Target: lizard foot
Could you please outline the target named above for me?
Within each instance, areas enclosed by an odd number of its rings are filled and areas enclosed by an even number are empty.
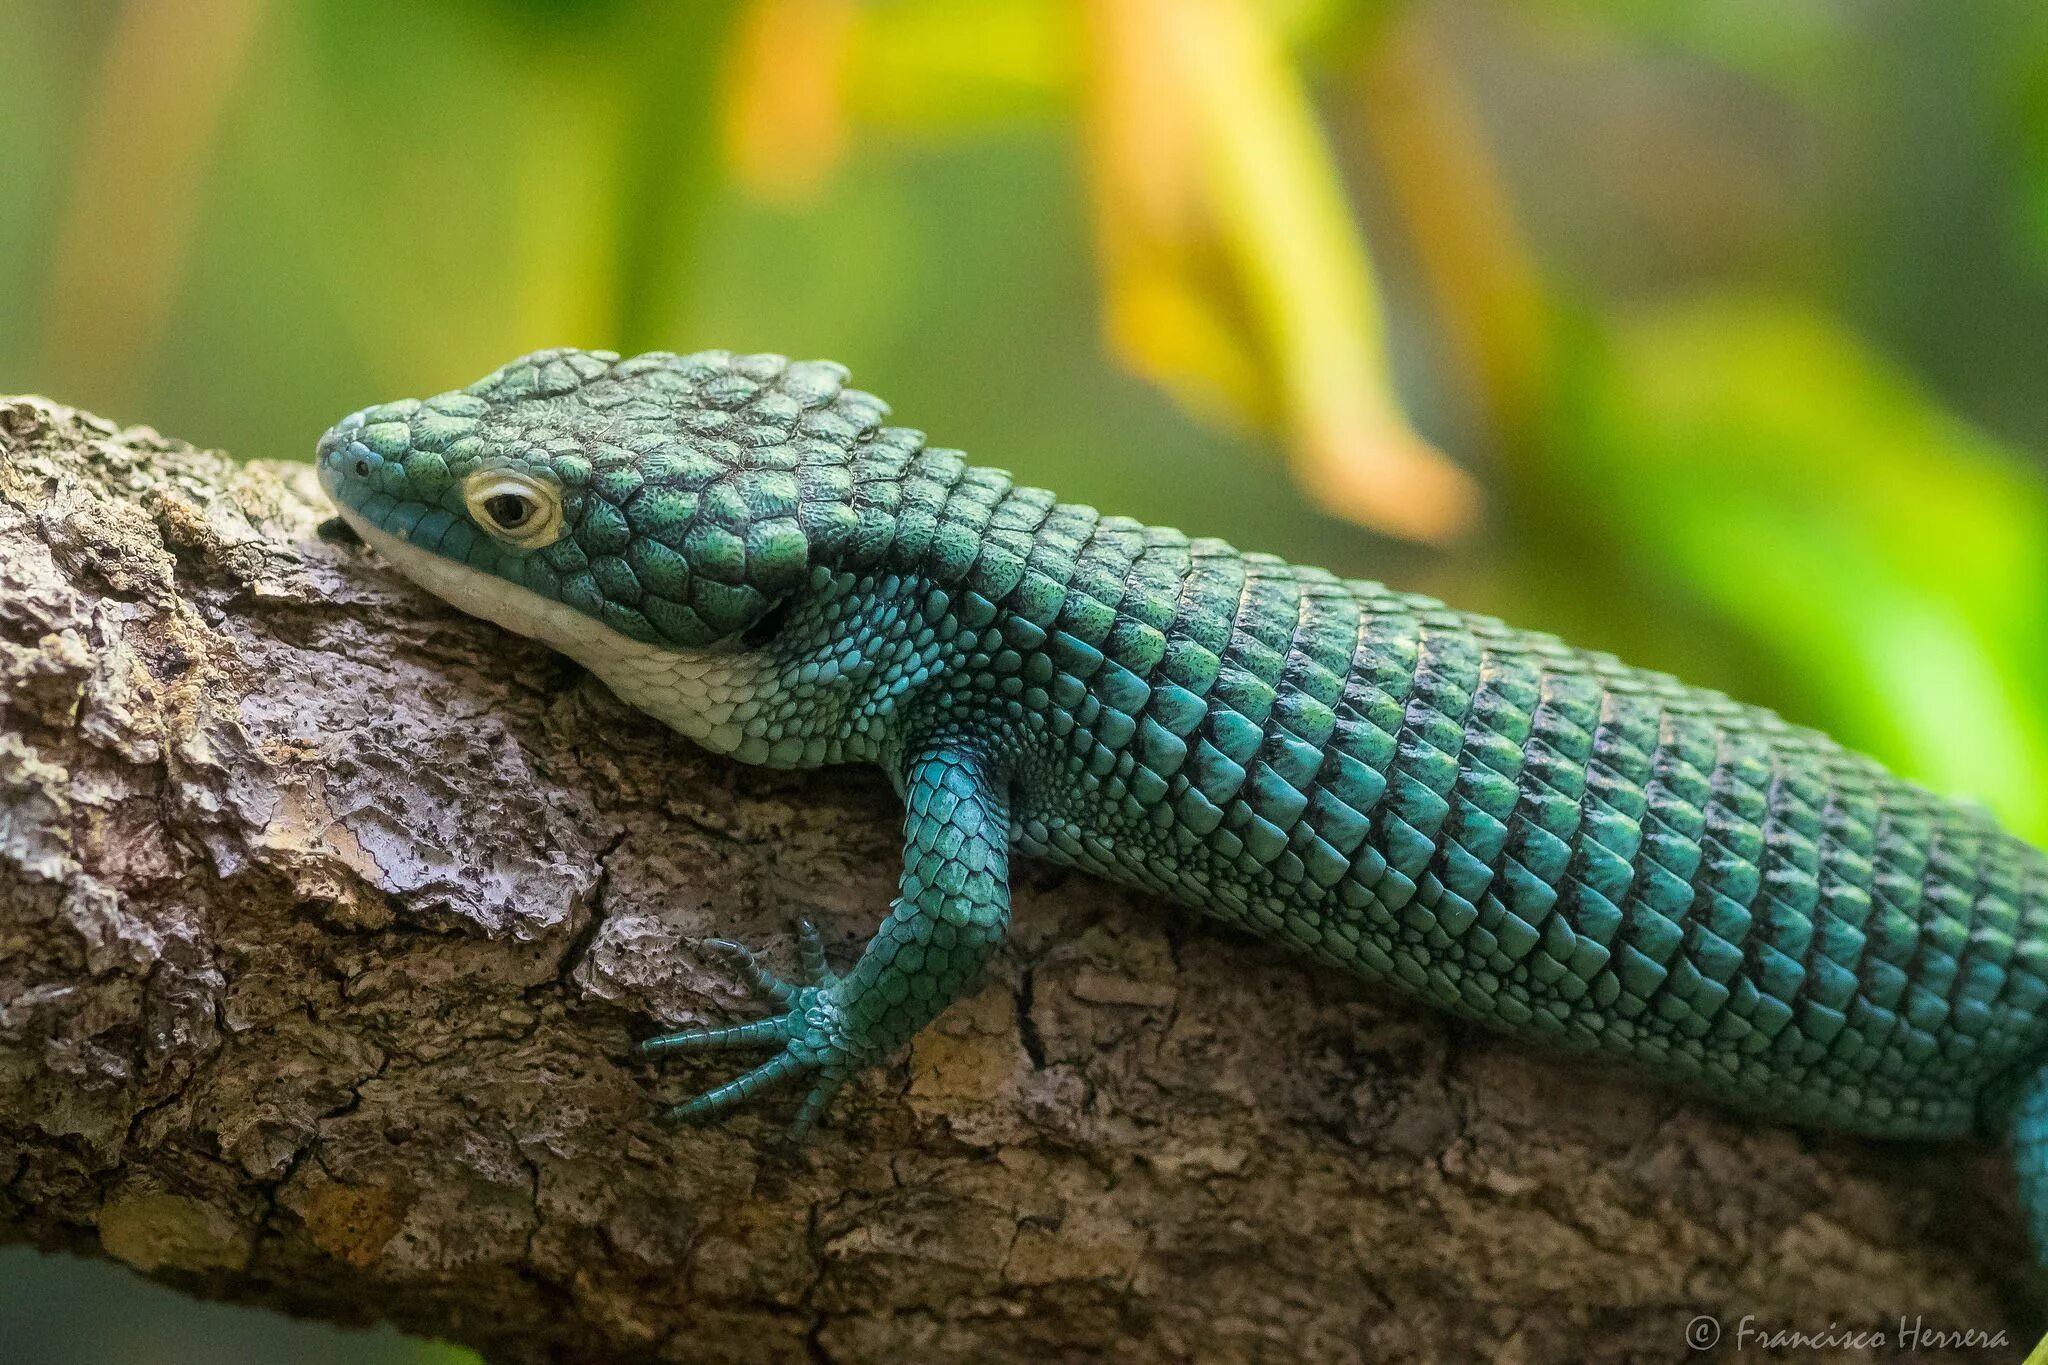
[[[779,1047],[781,1051],[768,1062],[669,1111],[671,1119],[690,1120],[711,1116],[737,1105],[765,1087],[794,1076],[812,1075],[816,1077],[790,1128],[791,1141],[802,1140],[844,1081],[869,1059],[848,1035],[840,999],[840,978],[829,970],[817,930],[807,919],[799,924],[800,984],[790,984],[764,969],[744,946],[725,940],[706,940],[703,945],[728,961],[753,994],[783,1008],[781,1014],[744,1024],[690,1030],[646,1039],[637,1048],[644,1055],[757,1046]]]

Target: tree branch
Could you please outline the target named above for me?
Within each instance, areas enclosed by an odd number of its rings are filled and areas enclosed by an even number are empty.
[[[245,465],[32,399],[0,401],[0,1236],[113,1257],[191,1292],[448,1337],[503,1361],[882,1359],[909,1353],[1022,1360],[1114,1350],[1125,1359],[1679,1358],[1694,1314],[1796,1330],[1925,1323],[2018,1334],[2023,1247],[2000,1162],[1978,1149],[1920,1150],[1797,1135],[1484,1036],[1077,876],[1023,869],[1012,941],[986,989],[950,1011],[905,1060],[852,1086],[806,1151],[775,1150],[793,1095],[705,1129],[665,1129],[658,1108],[735,1072],[734,1056],[653,1067],[628,1055],[640,1033],[751,1013],[701,936],[731,935],[789,964],[795,918],[814,916],[843,966],[875,924],[895,884],[899,814],[884,784],[862,773],[768,774],[706,758],[545,653],[423,597],[356,545],[319,537],[324,509],[304,465]]]

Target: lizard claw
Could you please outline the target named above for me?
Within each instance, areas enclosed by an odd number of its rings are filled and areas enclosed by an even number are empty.
[[[829,986],[838,984],[839,976],[830,970],[818,929],[810,919],[804,918],[798,922],[800,968],[805,976],[804,984],[810,986]]]
[[[786,1003],[795,997],[796,989],[762,967],[748,949],[738,943],[722,939],[703,940],[702,946],[727,961],[744,981],[754,995],[779,1003]]]
[[[670,1119],[684,1121],[707,1118],[739,1104],[764,1088],[795,1076],[815,1073],[815,1080],[790,1129],[791,1141],[799,1141],[808,1133],[830,1099],[862,1061],[860,1051],[845,1037],[837,994],[840,978],[828,969],[819,933],[807,919],[798,926],[801,985],[792,985],[763,968],[744,946],[725,940],[706,940],[703,945],[729,962],[754,994],[784,1008],[778,1015],[741,1024],[688,1030],[645,1039],[635,1049],[643,1055],[756,1046],[780,1047],[773,1059],[668,1111]]]
[[[855,1064],[844,1052],[830,1060],[804,1056],[804,1050],[792,1045],[767,1063],[667,1111],[670,1121],[687,1122],[710,1118],[741,1103],[763,1088],[813,1069],[818,1073],[788,1130],[788,1140],[795,1144],[804,1140],[833,1095],[844,1083]]]

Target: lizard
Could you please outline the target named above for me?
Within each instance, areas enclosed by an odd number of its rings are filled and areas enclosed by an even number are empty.
[[[850,970],[833,972],[814,928],[802,925],[799,975],[784,981],[738,943],[707,941],[769,1010],[759,1019],[650,1037],[644,1053],[761,1047],[769,1059],[673,1110],[680,1119],[718,1115],[778,1081],[808,1081],[791,1129],[801,1138],[852,1074],[884,1061],[975,983],[1006,935],[1011,854],[1051,860],[1163,898],[1479,1024],[1552,1046],[1601,1055],[1766,1120],[1899,1140],[2001,1136],[2011,1144],[2037,1256],[2048,1237],[2048,859],[1974,806],[1945,799],[1772,712],[1424,597],[1071,504],[928,442],[834,364],[716,351],[638,355],[556,348],[525,355],[461,390],[350,413],[318,441],[316,475],[348,526],[398,570],[452,605],[569,654],[626,702],[716,753],[781,768],[870,763],[888,774],[906,807],[899,893]]]

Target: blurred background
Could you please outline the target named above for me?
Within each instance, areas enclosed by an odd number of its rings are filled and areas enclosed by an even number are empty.
[[[1432,593],[1768,703],[2048,838],[2048,6],[1836,0],[12,0],[0,46],[0,391],[33,391],[246,457],[305,458],[323,427],[365,402],[453,388],[536,346],[762,349],[841,359],[908,424],[1074,499]],[[463,1361],[455,1349],[183,1301],[120,1268],[0,1248],[0,1357],[25,1362]]]

